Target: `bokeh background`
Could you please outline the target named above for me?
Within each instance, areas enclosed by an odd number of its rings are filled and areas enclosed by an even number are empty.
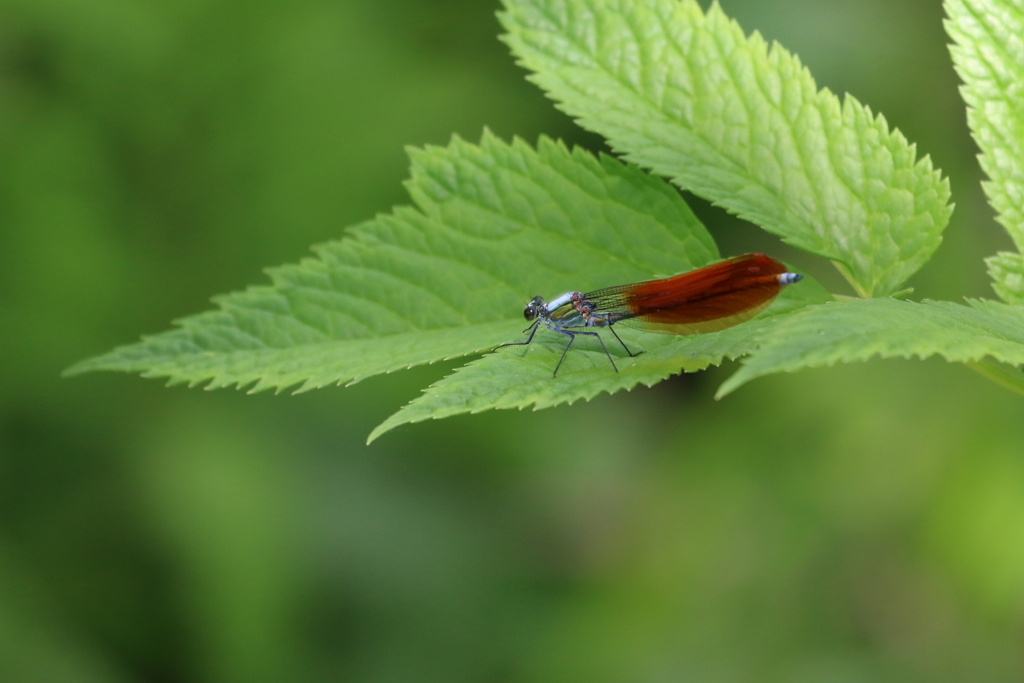
[[[544,413],[501,412],[405,427],[365,447],[368,431],[447,369],[443,364],[298,396],[196,391],[123,375],[59,376],[65,367],[208,308],[210,296],[266,281],[261,269],[305,257],[311,244],[342,236],[345,227],[405,202],[406,145],[445,144],[453,132],[475,141],[485,126],[504,138],[548,135],[599,150],[602,141],[579,130],[530,85],[498,39],[495,0],[297,0],[288,4],[263,0],[0,0],[0,682],[506,681],[1024,681],[1024,403],[968,370],[938,361],[882,361],[761,379],[719,403],[711,397],[732,366]],[[951,177],[957,209],[937,257],[912,281],[917,298],[991,296],[981,258],[1010,245],[986,208],[937,0],[722,0],[727,13],[799,54],[825,88],[853,94],[898,127]],[[773,245],[758,231],[697,203],[728,255],[766,246],[846,294],[826,263]]]

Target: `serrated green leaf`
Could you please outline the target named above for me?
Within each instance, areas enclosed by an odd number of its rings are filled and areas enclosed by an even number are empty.
[[[520,142],[505,144],[486,133],[479,147],[456,139],[448,147],[411,151],[413,166],[408,188],[418,208],[403,208],[351,229],[345,238],[315,248],[316,257],[269,271],[272,284],[217,298],[218,310],[182,319],[177,328],[74,366],[68,371],[121,370],[214,388],[236,385],[258,390],[294,387],[305,390],[491,349],[521,330],[523,303],[531,296],[673,274],[716,260],[714,242],[673,187],[635,168],[542,139],[537,151]]]
[[[589,400],[600,394],[632,389],[639,385],[651,386],[675,374],[697,371],[751,353],[787,312],[830,299],[830,295],[813,280],[807,279],[795,286],[787,287],[767,311],[749,322],[717,332],[683,337],[648,333],[622,328],[619,333],[632,350],[645,352],[632,358],[610,337],[605,343],[619,370],[614,372],[599,344],[582,338],[574,344],[556,378],[551,374],[565,346],[565,340],[542,329],[530,346],[503,348],[463,367],[426,389],[423,394],[373,430],[367,441],[372,441],[384,433],[401,425],[492,409],[542,409],[579,400]]]
[[[951,362],[974,363],[987,359],[1014,366],[1024,365],[1024,308],[985,300],[970,301],[969,305],[932,301],[916,303],[891,299],[870,299],[828,303],[804,308],[780,320],[773,336],[762,344],[720,388],[718,396],[724,396],[750,380],[767,374],[862,361],[874,358],[924,358],[937,355]]]
[[[982,167],[990,179],[985,185],[986,193],[1019,250],[1024,250],[1024,105],[1021,98],[1024,75],[1024,50],[1019,39],[1024,33],[1024,4],[1007,0],[945,0],[947,32],[955,42],[951,47],[954,64],[964,83],[961,91],[968,106],[968,124],[981,151],[980,159]]]
[[[993,281],[993,287],[999,296],[1005,301],[1012,304],[1024,304],[1024,256],[1017,253],[1002,252],[988,258],[986,262],[990,276]]]
[[[505,0],[506,40],[539,85],[584,126],[605,136],[624,157],[663,176],[780,236],[791,244],[835,261],[861,296],[890,294],[926,262],[937,247],[950,214],[948,185],[901,135],[850,96],[843,101],[819,88],[795,56],[755,35],[749,37],[714,4],[705,15],[694,0]]]
[[[957,71],[964,82],[961,92],[968,106],[968,125],[981,151],[980,162],[989,179],[983,186],[1001,224],[1006,228],[1019,252],[1024,250],[1024,47],[1020,41],[1024,31],[1024,5],[1018,0],[946,0],[947,30],[954,42],[951,51]],[[1017,303],[1024,301],[1019,255],[1001,254],[988,262],[996,292],[1008,302]]]

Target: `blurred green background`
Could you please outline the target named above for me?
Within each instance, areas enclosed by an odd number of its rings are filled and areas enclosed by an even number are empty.
[[[210,296],[266,281],[262,268],[304,258],[309,245],[341,236],[345,227],[404,202],[405,145],[445,144],[453,132],[475,141],[486,125],[505,138],[546,134],[598,150],[601,141],[580,131],[529,84],[497,38],[496,2],[476,0],[301,0],[285,3],[245,0],[1,0],[0,13],[0,682],[209,681],[1019,681],[1024,679],[1024,431],[1023,402],[968,371],[939,361],[888,361],[761,379],[718,404],[711,396],[731,367],[554,411],[494,413],[402,428],[366,448],[368,431],[447,369],[439,365],[298,396],[194,391],[124,375],[59,376],[65,367],[208,308]],[[985,204],[936,0],[724,0],[726,12],[799,54],[825,88],[852,93],[903,131],[951,177],[957,209],[939,254],[912,282],[917,297],[991,296],[981,258],[1010,245]],[[751,228],[698,204],[728,255],[767,246],[843,292],[827,263],[780,248]]]

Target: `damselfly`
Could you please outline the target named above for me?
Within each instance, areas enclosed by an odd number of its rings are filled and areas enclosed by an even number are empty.
[[[788,271],[781,262],[762,254],[747,254],[668,278],[605,288],[586,293],[568,292],[548,302],[536,295],[525,307],[524,317],[533,322],[523,333],[530,332],[525,341],[504,343],[498,347],[530,344],[541,324],[569,339],[553,372],[555,377],[577,334],[596,337],[616,372],[617,368],[600,335],[587,328],[607,328],[632,358],[639,354],[629,350],[612,326],[622,323],[658,333],[685,335],[717,331],[748,320],[768,306],[783,286],[798,282],[803,276]]]

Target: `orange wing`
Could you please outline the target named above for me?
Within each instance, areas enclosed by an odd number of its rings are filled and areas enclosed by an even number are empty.
[[[769,305],[782,288],[780,276],[788,271],[781,262],[762,254],[749,254],[730,259],[699,269],[664,279],[602,289],[585,295],[599,311],[616,311],[620,315],[612,315],[613,321],[639,326],[654,332],[685,335],[721,330],[752,318]]]

